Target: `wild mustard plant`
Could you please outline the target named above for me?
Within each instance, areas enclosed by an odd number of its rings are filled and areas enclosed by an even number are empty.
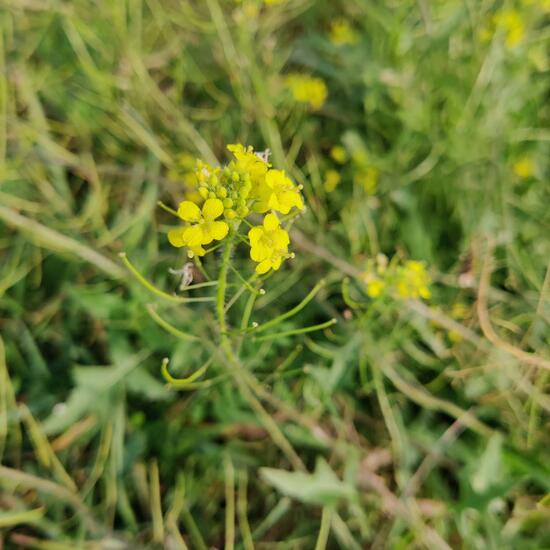
[[[301,302],[290,310],[260,325],[250,320],[256,296],[266,292],[258,286],[261,276],[278,270],[285,260],[294,256],[289,250],[290,243],[289,226],[295,216],[304,210],[301,187],[295,184],[283,170],[273,168],[268,159],[268,152],[256,153],[252,147],[236,144],[227,146],[233,158],[224,166],[213,166],[197,159],[194,175],[196,196],[195,200],[183,200],[176,211],[160,202],[163,208],[179,218],[183,225],[168,231],[168,240],[174,247],[187,249],[187,254],[200,267],[202,257],[222,246],[217,279],[192,285],[193,264],[188,263],[181,269],[169,271],[181,278],[180,293],[215,286],[216,296],[187,297],[172,295],[154,286],[135,268],[125,254],[120,254],[125,264],[138,281],[155,294],[173,303],[214,302],[219,330],[219,346],[206,340],[204,344],[214,355],[191,375],[177,380],[168,372],[168,359],[162,363],[162,372],[167,381],[177,389],[188,390],[202,387],[200,379],[217,357],[232,367],[231,373],[244,394],[252,396],[250,388],[255,382],[242,370],[238,352],[243,339],[249,337],[259,341],[268,340],[325,329],[336,323],[334,319],[312,326],[276,333],[269,332],[282,322],[299,313],[314,297],[324,284],[321,280]],[[248,255],[255,265],[254,274],[247,278],[233,266],[233,255],[238,242],[244,242],[249,248]],[[183,332],[161,317],[155,308],[149,307],[148,311],[154,321],[173,336],[185,340],[200,340],[197,336]],[[228,311],[246,291],[250,294],[241,319],[239,329],[230,329],[227,317]],[[254,397],[250,397],[251,404],[266,421],[266,428],[284,450],[288,450],[284,438],[267,413],[263,412]],[[229,275],[232,271],[243,285],[228,301]]]

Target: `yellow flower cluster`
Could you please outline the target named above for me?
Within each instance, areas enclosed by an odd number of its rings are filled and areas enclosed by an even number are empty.
[[[338,46],[349,44],[354,44],[358,42],[359,38],[357,33],[351,26],[347,20],[343,19],[338,19],[333,21],[330,28],[330,35],[329,35],[331,43]]]
[[[423,262],[412,260],[402,262],[395,257],[390,263],[385,255],[379,254],[374,261],[369,261],[366,270],[363,275],[367,295],[372,298],[377,298],[383,295],[389,295],[395,298],[405,299],[414,298],[421,298],[428,299],[431,295],[430,289],[431,279]]]
[[[430,298],[431,294],[429,287],[431,279],[426,270],[424,263],[418,261],[410,260],[405,262],[403,266],[397,268],[396,273],[397,282],[396,283],[397,294],[403,298],[417,298],[421,297],[426,299]]]
[[[204,256],[208,251],[204,247],[216,241],[221,241],[232,231],[237,231],[241,221],[252,213],[267,213],[261,225],[252,228],[248,233],[251,248],[250,257],[257,263],[256,272],[265,273],[271,269],[278,270],[284,259],[291,256],[288,251],[290,241],[288,233],[280,224],[276,211],[286,216],[292,211],[301,211],[304,207],[300,188],[281,170],[273,169],[264,155],[254,152],[253,148],[237,144],[227,146],[234,158],[225,167],[213,167],[199,160],[196,164],[195,176],[199,200],[186,200],[181,203],[177,211],[178,217],[188,224],[168,232],[169,242],[176,247],[187,247],[189,256]]]
[[[311,109],[318,110],[322,107],[326,100],[328,93],[326,85],[322,79],[297,73],[293,73],[286,76],[285,82],[293,97],[296,102],[305,103],[309,105]]]

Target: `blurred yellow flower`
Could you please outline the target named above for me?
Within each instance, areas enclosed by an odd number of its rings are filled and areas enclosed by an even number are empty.
[[[339,164],[343,164],[347,161],[348,157],[346,149],[342,146],[340,145],[336,145],[332,147],[330,151],[330,155],[333,160]]]
[[[527,156],[523,156],[516,161],[512,166],[512,169],[515,175],[523,179],[527,179],[533,176],[534,172],[534,164],[531,158]]]
[[[288,246],[290,242],[288,232],[280,227],[280,221],[274,213],[269,213],[264,218],[262,226],[256,226],[250,229],[248,233],[251,247],[250,252],[250,256],[253,261],[257,262],[256,271],[259,275],[267,272],[271,269],[275,270],[279,269],[284,259],[288,257]]]
[[[325,172],[324,183],[324,188],[328,193],[333,192],[341,181],[341,177],[339,173],[335,170],[330,169]]]
[[[379,170],[375,167],[371,166],[363,169],[359,172],[355,174],[354,179],[355,184],[362,187],[370,196],[376,193],[379,176]]]
[[[295,101],[308,104],[313,110],[317,110],[321,108],[325,102],[328,93],[326,85],[322,79],[296,73],[288,75],[285,80],[286,84],[292,95]]]
[[[397,280],[396,287],[398,295],[404,298],[429,298],[431,294],[429,287],[431,279],[426,270],[425,265],[421,262],[413,260],[408,260],[397,272]]]
[[[457,302],[452,305],[451,310],[451,317],[458,320],[462,320],[467,318],[469,314],[469,310],[467,305],[461,302]]]
[[[348,21],[344,19],[337,19],[331,23],[330,32],[330,39],[331,43],[338,46],[357,43],[359,39],[357,32],[353,29]]]
[[[505,45],[511,49],[513,48],[523,41],[525,33],[525,27],[523,19],[519,11],[512,9],[505,9],[496,14],[493,19],[496,29],[502,31],[505,35]]]
[[[375,299],[385,294],[399,299],[420,298],[428,299],[431,295],[430,288],[431,280],[423,262],[412,260],[401,262],[395,256],[389,263],[387,257],[380,253],[376,257],[367,261],[367,271],[361,275],[366,288],[366,293],[369,297]]]
[[[377,279],[373,279],[367,282],[367,295],[372,298],[379,297],[383,291],[385,287],[385,282],[381,280]]]

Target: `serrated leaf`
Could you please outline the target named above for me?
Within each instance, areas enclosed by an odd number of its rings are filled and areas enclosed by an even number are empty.
[[[323,506],[333,506],[340,500],[353,498],[354,490],[352,486],[341,481],[322,457],[317,461],[314,473],[290,472],[282,470],[269,468],[261,468],[260,474],[264,481],[273,486],[280,492],[301,502]]]

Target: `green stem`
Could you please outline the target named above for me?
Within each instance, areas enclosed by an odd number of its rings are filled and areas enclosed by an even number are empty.
[[[327,328],[337,323],[337,319],[332,319],[320,324],[298,329],[291,330],[278,333],[269,334],[262,336],[254,337],[254,341],[262,341],[271,340],[284,337],[301,334],[322,330]]]
[[[324,507],[322,512],[322,516],[320,529],[316,543],[315,550],[325,550],[327,546],[330,530],[330,526],[332,515],[332,510],[328,507]]]
[[[227,286],[227,278],[233,242],[233,234],[225,241],[222,258],[222,264],[219,274],[216,301],[216,309],[220,331],[220,349],[227,362],[230,372],[242,395],[259,417],[264,427],[274,442],[283,452],[296,470],[304,471],[305,467],[302,461],[292,446],[286,438],[275,421],[265,409],[252,390],[248,382],[238,357],[234,354],[228,334],[225,306],[225,294]]]

